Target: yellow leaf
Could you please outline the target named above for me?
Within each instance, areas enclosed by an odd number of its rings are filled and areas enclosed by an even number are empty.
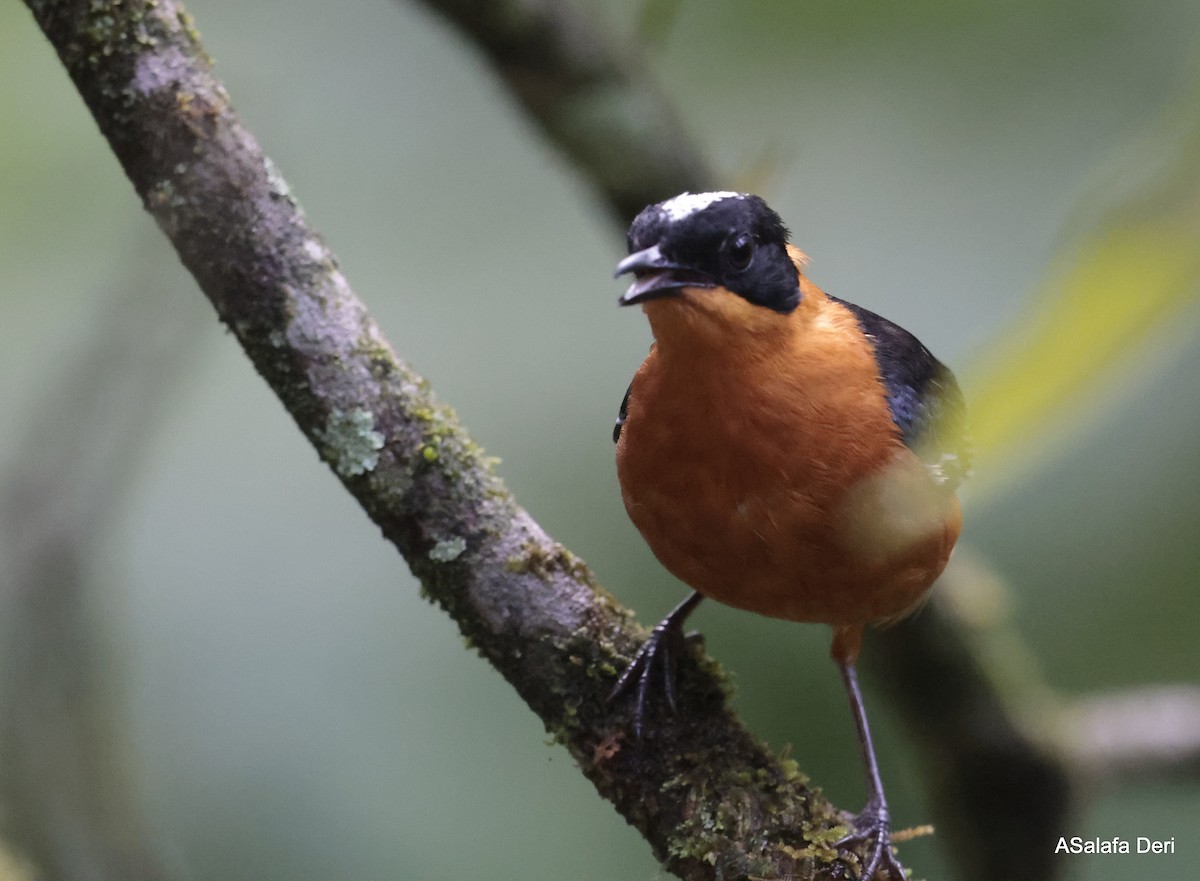
[[[1200,309],[1194,307],[1200,294],[1200,124],[1194,124],[1163,171],[1098,219],[1068,254],[1058,259],[1027,311],[971,369],[964,371],[976,450],[976,494],[984,493],[1047,450],[1053,442],[1082,429],[1091,413],[1118,396],[1105,393],[1125,387],[1130,377],[1145,377],[1144,365],[1155,362],[1163,344],[1200,324]]]

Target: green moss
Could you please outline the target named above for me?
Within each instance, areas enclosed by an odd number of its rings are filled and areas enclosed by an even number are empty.
[[[788,781],[807,786],[810,781],[810,777],[800,770],[798,763],[794,760],[789,758],[784,758],[780,760],[780,767],[785,776]]]
[[[419,391],[417,384],[407,380],[409,372],[405,366],[399,362],[387,343],[373,333],[365,333],[356,339],[353,354],[366,360],[369,364],[372,377],[379,382],[399,380],[398,397],[410,397]]]
[[[180,8],[177,13],[177,21],[192,42],[198,44],[200,43],[201,37],[193,18],[185,9]]]
[[[593,575],[585,562],[556,541],[548,548],[534,541],[528,541],[522,546],[520,554],[509,557],[505,563],[506,570],[515,573],[528,572],[547,582],[554,574],[563,573],[580,582],[597,589]]]
[[[718,746],[706,755],[681,756],[685,768],[662,784],[664,793],[685,806],[684,814],[667,843],[668,856],[677,861],[698,861],[713,865],[740,853],[735,865],[718,865],[718,875],[778,878],[781,870],[795,878],[811,877],[818,864],[837,858],[836,851],[827,845],[831,841],[829,807],[819,798],[815,800],[801,781],[799,771],[770,764],[749,770]],[[740,768],[719,773],[713,769]],[[749,842],[753,850],[744,850]]]
[[[593,679],[604,680],[616,679],[618,672],[618,668],[610,662],[606,661],[588,665],[585,669],[586,675]]]
[[[849,833],[849,828],[843,824],[838,823],[811,829],[806,836],[809,840],[811,848],[825,851],[828,858],[836,857],[836,851],[832,846],[838,841]]]
[[[498,482],[491,480],[495,461],[486,455],[482,447],[472,441],[463,429],[453,409],[426,400],[408,408],[406,416],[418,425],[424,440],[417,453],[427,464],[438,463],[446,477],[457,484],[461,499],[507,498],[507,493]],[[403,391],[410,396],[425,396],[424,380],[417,387],[410,384]],[[389,354],[383,363],[391,363]]]

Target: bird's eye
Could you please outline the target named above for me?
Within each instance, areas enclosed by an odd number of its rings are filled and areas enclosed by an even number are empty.
[[[743,234],[729,242],[726,251],[727,260],[730,267],[736,271],[744,271],[750,264],[754,255],[754,241],[751,236]]]

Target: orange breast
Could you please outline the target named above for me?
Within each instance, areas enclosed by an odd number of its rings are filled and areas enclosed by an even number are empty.
[[[634,378],[617,453],[618,474],[627,511],[662,564],[691,587],[720,602],[779,618],[849,625],[897,617],[916,604],[944,567],[959,531],[959,510],[952,493],[939,488],[903,444],[889,411],[872,352],[853,316],[804,279],[802,305],[789,315],[779,315],[721,290],[686,290],[682,296],[645,303],[657,343]]]

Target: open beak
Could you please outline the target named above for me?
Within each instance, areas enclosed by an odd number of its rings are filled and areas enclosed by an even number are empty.
[[[619,299],[617,304],[624,306],[636,304],[663,297],[675,296],[684,288],[690,287],[709,288],[715,287],[717,283],[710,275],[671,261],[662,254],[656,245],[629,255],[617,265],[614,277],[631,272],[635,274],[635,281]]]

